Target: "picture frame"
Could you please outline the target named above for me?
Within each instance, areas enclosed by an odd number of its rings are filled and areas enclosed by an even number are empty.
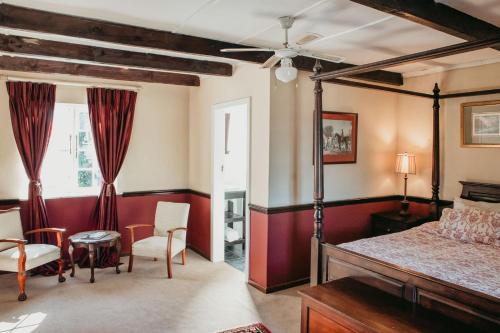
[[[491,100],[489,101],[469,102],[461,104],[460,126],[461,136],[461,147],[478,148],[500,148],[500,100]]]
[[[323,164],[337,164],[356,163],[357,159],[358,113],[353,113],[322,111],[323,127]]]

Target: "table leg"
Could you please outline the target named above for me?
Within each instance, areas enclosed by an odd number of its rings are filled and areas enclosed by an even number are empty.
[[[120,274],[119,264],[120,264],[121,245],[121,238],[118,238],[116,242],[117,259],[116,268],[116,273],[119,274]]]
[[[90,283],[94,283],[95,282],[94,275],[95,255],[95,248],[93,244],[89,244],[89,258],[91,274]]]
[[[71,272],[70,277],[74,277],[75,273],[75,268],[73,252],[74,250],[73,246],[70,242],[68,250],[71,264]]]

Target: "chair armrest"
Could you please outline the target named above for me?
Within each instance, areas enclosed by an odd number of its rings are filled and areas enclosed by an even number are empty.
[[[131,245],[134,243],[135,239],[135,235],[134,231],[136,228],[145,227],[154,227],[154,225],[150,224],[131,224],[133,225],[128,225],[124,228],[129,229],[130,233],[130,243]]]
[[[145,227],[154,227],[154,225],[150,224],[131,224],[133,225],[128,225],[124,228],[131,230],[136,229],[134,228]]]
[[[182,231],[187,231],[187,228],[185,227],[178,227],[173,229],[167,230],[168,235],[167,244],[167,257],[170,258],[171,258],[172,254],[171,255],[172,240],[174,232],[184,230]]]
[[[10,238],[12,239],[0,239],[0,243],[4,243],[8,242],[9,243],[13,243],[17,244],[18,249],[19,253],[18,262],[18,272],[21,273],[25,272],[26,254],[25,249],[25,245],[27,242],[27,240]]]
[[[10,243],[14,243],[20,245],[18,244],[23,244],[23,245],[27,243],[27,240],[19,239],[10,238],[8,239],[0,239],[0,243],[2,242],[6,243],[6,242]]]
[[[62,228],[39,228],[41,229],[36,229],[23,233],[26,235],[37,233],[47,232],[58,233],[65,233],[66,231],[66,229]]]
[[[35,229],[24,233],[27,235],[38,233],[55,233],[57,238],[57,246],[62,249],[62,245],[63,233],[67,232],[66,231],[66,229],[62,228],[42,228],[38,229]]]
[[[178,227],[173,229],[167,230],[168,235],[169,234],[173,234],[175,231],[179,231],[182,230],[187,231],[187,228],[185,227]]]

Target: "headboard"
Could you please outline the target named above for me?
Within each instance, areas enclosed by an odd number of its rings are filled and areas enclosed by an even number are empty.
[[[460,181],[463,187],[462,188],[461,198],[476,201],[483,201],[496,203],[500,203],[500,184],[493,184],[474,182]]]

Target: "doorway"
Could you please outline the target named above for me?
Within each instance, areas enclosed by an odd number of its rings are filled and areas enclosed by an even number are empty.
[[[248,272],[249,218],[248,206],[249,192],[249,165],[250,97],[229,102],[217,104],[212,107],[212,217],[211,236],[212,244],[212,261],[217,262],[224,261],[233,267],[243,272]]]

